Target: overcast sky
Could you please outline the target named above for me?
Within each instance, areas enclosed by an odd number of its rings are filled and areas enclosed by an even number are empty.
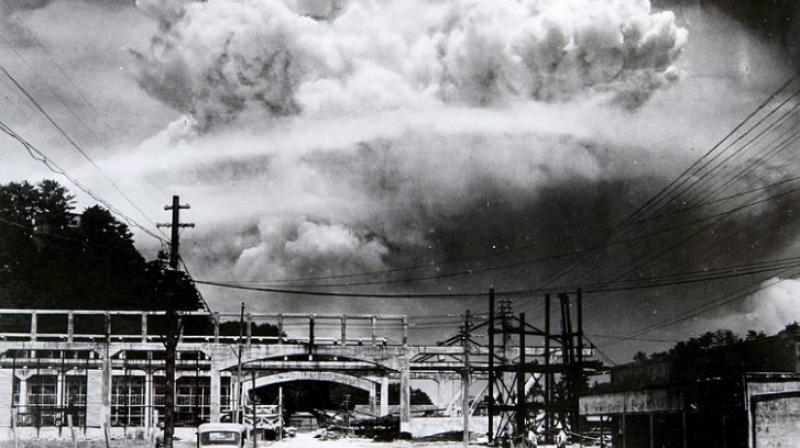
[[[48,123],[7,77],[0,82],[0,118],[94,191],[145,227],[169,219],[162,208],[175,193],[193,206],[184,216],[198,226],[183,233],[182,250],[195,278],[265,285],[267,280],[302,279],[270,285],[357,292],[455,292],[564,286],[676,273],[796,256],[795,198],[788,196],[722,222],[672,249],[694,227],[603,249],[586,261],[585,250],[608,242],[612,228],[710,148],[789,76],[784,53],[717,12],[684,6],[675,11],[656,10],[640,0],[414,1],[214,0],[200,3],[178,0],[8,0],[0,3],[0,63],[144,212],[144,217]],[[675,287],[587,295],[587,330],[600,346],[616,341],[603,336],[626,335],[773,277],[771,272],[751,277]],[[669,341],[723,326],[739,331],[754,328],[773,332],[799,316],[793,279],[782,282],[681,323],[640,335],[640,340],[606,347],[616,361],[627,360],[634,351],[663,349]],[[233,312],[244,300],[252,310],[268,312],[393,312],[427,316],[487,309],[484,299],[391,300],[302,298],[201,288],[213,309]],[[0,181],[54,178],[79,191],[29,157],[14,139],[0,138]],[[787,176],[789,153],[758,169],[775,181]],[[161,247],[159,242],[135,228],[137,246],[150,258]],[[541,321],[541,308],[535,297],[518,297],[516,308]],[[683,223],[724,210],[702,206],[691,215],[677,215],[666,223]],[[449,329],[429,324],[419,326],[415,338],[436,338]],[[387,270],[396,272],[325,280],[318,277]],[[750,186],[737,179],[718,192],[723,196]],[[81,208],[93,202],[78,194]],[[528,262],[557,254],[548,262]]]

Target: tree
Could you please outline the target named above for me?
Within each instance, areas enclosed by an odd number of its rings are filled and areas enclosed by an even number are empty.
[[[428,395],[424,391],[415,388],[411,388],[410,395],[410,405],[428,405],[432,404],[432,401]],[[392,383],[389,387],[389,403],[400,403],[400,384],[396,383]]]
[[[134,246],[133,235],[128,226],[114,217],[109,211],[99,206],[91,206],[76,214],[73,195],[55,181],[46,180],[34,185],[24,181],[0,185],[0,307],[44,309],[107,309],[164,310],[167,303],[175,303],[178,310],[197,310],[202,302],[190,278],[183,273],[168,269],[163,254],[153,261],[146,261]],[[102,322],[92,322],[91,326],[80,323],[77,332],[103,332]],[[132,321],[115,323],[117,329],[138,332],[138,323]],[[60,331],[49,327],[62,324],[41,319],[40,331]],[[163,324],[154,318],[150,327],[155,331],[164,331]],[[0,324],[16,325],[14,318],[0,316]],[[210,320],[203,325],[210,329]]]
[[[107,210],[99,206],[91,206],[79,214],[75,213],[73,196],[55,181],[45,180],[35,185],[25,182],[12,182],[0,186],[0,302],[4,307],[102,309],[135,309],[156,310],[163,309],[167,295],[177,301],[181,310],[197,309],[201,302],[192,282],[186,275],[168,270],[163,257],[147,262],[134,246],[132,233],[126,224],[118,220]]]

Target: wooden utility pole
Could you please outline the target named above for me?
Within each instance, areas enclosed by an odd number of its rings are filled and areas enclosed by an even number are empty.
[[[242,384],[242,348],[243,326],[245,307],[244,301],[241,304],[241,311],[239,325],[239,334],[238,345],[237,364],[236,393],[235,414],[235,423],[242,423],[243,419],[242,400],[241,386]]]
[[[164,448],[173,448],[175,405],[175,397],[176,355],[179,336],[181,332],[178,321],[176,305],[173,300],[168,300],[166,308],[165,364],[164,423]],[[171,227],[171,235],[169,266],[172,271],[177,272],[179,264],[179,232],[180,228],[194,227],[194,223],[180,223],[180,209],[190,209],[189,204],[181,205],[178,195],[174,195],[171,205],[164,206],[164,210],[172,211],[172,219],[170,224],[157,224],[157,227]]]
[[[462,376],[462,405],[463,427],[463,441],[464,447],[469,447],[470,431],[469,427],[470,419],[470,397],[469,393],[470,389],[470,353],[469,353],[471,317],[469,309],[467,310],[464,318],[463,341],[464,370]]]
[[[516,381],[517,389],[517,396],[515,420],[515,447],[520,442],[524,440],[526,433],[526,425],[527,407],[525,386],[526,379],[525,368],[526,356],[525,352],[526,342],[525,313],[519,313],[519,326],[518,330],[519,340],[519,362]]]
[[[489,347],[488,366],[488,394],[489,398],[488,407],[488,424],[487,435],[489,444],[492,445],[494,441],[494,415],[495,411],[494,394],[495,379],[494,362],[494,351],[495,347],[494,341],[495,319],[494,311],[495,305],[495,294],[493,286],[489,291],[489,310],[488,343]]]

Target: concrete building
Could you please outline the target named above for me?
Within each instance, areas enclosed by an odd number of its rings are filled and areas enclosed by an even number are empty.
[[[609,383],[597,386],[579,401],[582,416],[600,417],[605,424],[605,431],[612,435],[614,447],[631,448],[681,447],[686,448],[769,448],[800,446],[800,331],[791,328],[775,336],[677,355],[671,355],[616,367],[611,370]]]
[[[243,339],[219,335],[219,319],[240,317],[196,312],[182,314],[182,318],[201,317],[214,321],[212,334],[182,335],[178,346],[176,384],[176,435],[191,438],[198,422],[219,422],[225,414],[236,410],[239,395],[248,406],[248,390],[293,381],[324,381],[347,385],[368,392],[370,413],[378,417],[389,414],[389,383],[399,383],[400,401],[396,408],[402,430],[411,432],[410,381],[461,382],[464,364],[456,359],[465,353],[463,346],[409,345],[407,317],[396,315],[247,314]],[[106,429],[113,436],[149,437],[164,413],[164,337],[147,331],[163,313],[126,311],[6,310],[0,310],[0,316],[13,317],[19,331],[0,332],[0,438],[70,437],[69,421],[79,437],[101,437]],[[481,346],[470,348],[472,380],[484,379],[489,351]],[[282,337],[252,337],[253,326],[267,322],[275,325]],[[91,319],[106,323],[104,334],[80,332],[79,328],[99,328],[81,323]],[[541,355],[541,347],[525,347],[526,356]],[[125,331],[116,330],[111,322],[128,320]],[[284,336],[283,328],[292,321],[292,337]],[[519,357],[519,348],[508,348],[508,356]],[[242,373],[239,377],[238,348],[241,344]],[[380,329],[393,328],[390,334]]]

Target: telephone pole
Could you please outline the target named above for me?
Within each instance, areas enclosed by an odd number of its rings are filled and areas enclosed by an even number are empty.
[[[173,444],[175,413],[175,387],[176,365],[176,355],[179,336],[181,332],[180,325],[177,315],[176,305],[173,300],[168,300],[166,309],[165,366],[165,383],[164,404],[165,408],[164,419],[164,448],[173,448]],[[172,219],[170,224],[157,224],[157,227],[171,227],[171,235],[169,266],[173,275],[178,271],[179,259],[179,228],[195,227],[193,223],[180,223],[180,210],[191,208],[188,204],[182,206],[178,195],[174,195],[171,205],[164,206],[164,210],[172,210]]]
[[[165,205],[163,210],[172,211],[172,219],[170,224],[157,224],[157,228],[166,227],[171,228],[170,256],[169,261],[170,268],[174,270],[178,270],[179,256],[179,232],[180,228],[195,228],[195,223],[180,223],[180,209],[191,209],[189,204],[180,205],[180,199],[178,195],[173,195],[172,205]]]

